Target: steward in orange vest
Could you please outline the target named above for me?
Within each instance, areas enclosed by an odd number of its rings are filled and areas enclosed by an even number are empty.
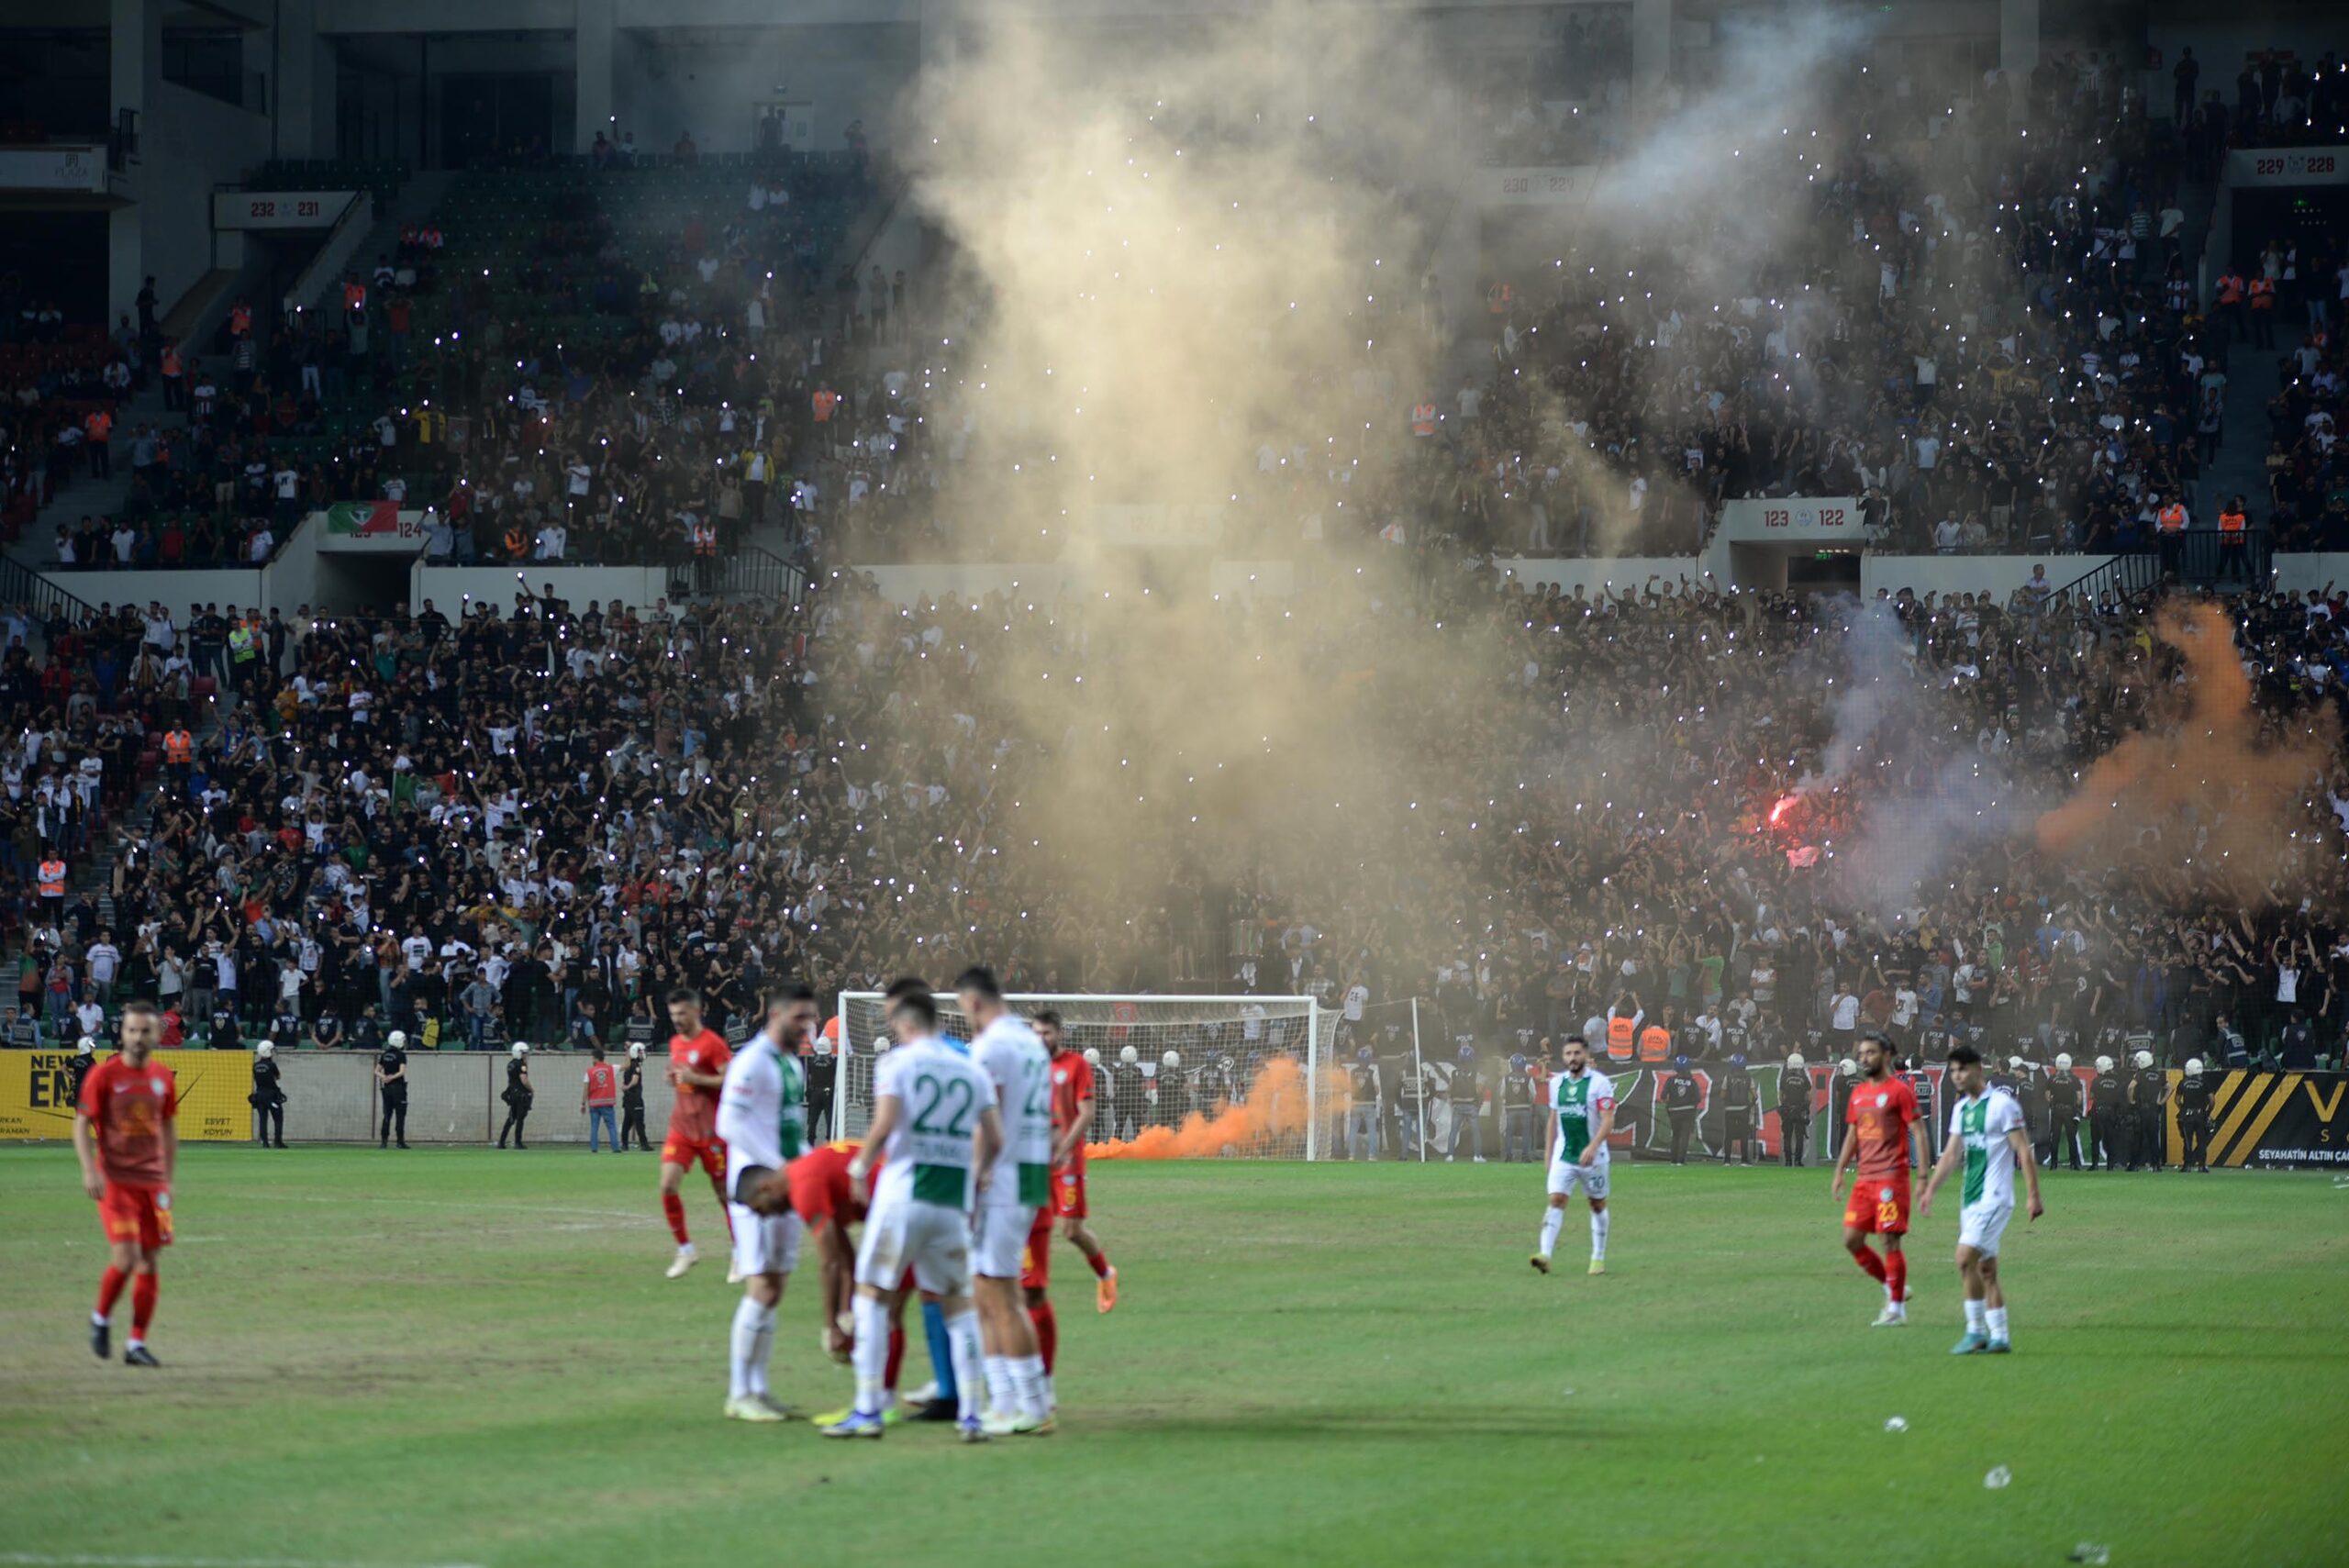
[[[38,882],[39,895],[44,898],[63,898],[67,872],[66,864],[61,859],[50,858],[40,862],[38,868]]]
[[[1609,1019],[1607,1029],[1607,1047],[1609,1059],[1627,1062],[1633,1058],[1637,1024],[1634,1017],[1619,1013]]]
[[[1436,406],[1431,402],[1420,402],[1414,405],[1411,411],[1411,434],[1417,438],[1431,437],[1435,433],[1437,421]]]
[[[1650,1023],[1640,1030],[1638,1039],[1639,1059],[1644,1064],[1661,1064],[1668,1060],[1671,1050],[1671,1033],[1659,1024]]]
[[[193,761],[193,737],[191,732],[183,728],[165,732],[164,740],[165,762],[174,766],[189,766]]]
[[[2184,532],[2188,525],[2187,508],[2180,503],[2175,501],[2160,508],[2157,517],[2157,525],[2160,532],[2166,534],[2176,534]]]

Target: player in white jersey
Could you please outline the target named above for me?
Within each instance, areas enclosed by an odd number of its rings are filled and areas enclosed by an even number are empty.
[[[828,1438],[880,1437],[885,1429],[879,1407],[886,1362],[888,1303],[910,1266],[918,1288],[939,1296],[957,1385],[960,1437],[968,1443],[987,1440],[977,1412],[983,1373],[977,1318],[971,1298],[971,1209],[976,1175],[988,1170],[1004,1141],[992,1084],[964,1054],[937,1037],[937,1011],[925,982],[903,979],[887,992],[887,1022],[898,1044],[875,1063],[873,1117],[864,1144],[849,1168],[853,1195],[865,1199],[875,1157],[884,1161],[881,1179],[872,1189],[857,1263],[854,1310],[857,1403],[847,1419],[825,1429]]]
[[[1998,1262],[2001,1237],[2014,1208],[2014,1175],[2019,1165],[2026,1178],[2029,1217],[2033,1220],[2043,1213],[2039,1172],[2026,1123],[2015,1098],[2002,1090],[1987,1088],[1980,1053],[1964,1044],[1950,1051],[1947,1071],[1961,1094],[1952,1109],[1949,1137],[1919,1200],[1919,1218],[1928,1216],[1935,1192],[1963,1167],[1961,1229],[1954,1259],[1962,1277],[1965,1329],[1952,1354],[2006,1353],[2009,1351],[2009,1319]]]
[[[991,1413],[984,1424],[989,1435],[1045,1434],[1054,1429],[1040,1347],[1020,1291],[1024,1259],[1038,1210],[1051,1199],[1052,1086],[1050,1056],[1035,1031],[1007,1007],[992,971],[974,966],[957,979],[958,1003],[976,1031],[972,1043],[972,1060],[990,1082],[1004,1129],[1004,1142],[981,1192],[975,1222],[976,1290]]]
[[[1545,1274],[1551,1272],[1551,1259],[1570,1198],[1578,1188],[1589,1204],[1592,1244],[1589,1274],[1605,1274],[1609,1229],[1609,1154],[1608,1140],[1613,1129],[1616,1100],[1610,1079],[1591,1068],[1587,1044],[1582,1035],[1571,1035],[1563,1045],[1562,1070],[1550,1083],[1548,1203],[1531,1267]]]
[[[727,1186],[733,1242],[733,1272],[740,1276],[745,1290],[736,1310],[730,1340],[729,1394],[723,1411],[728,1418],[763,1423],[787,1420],[792,1413],[771,1398],[767,1378],[777,1307],[797,1259],[803,1221],[787,1207],[775,1213],[758,1213],[751,1204],[764,1182],[807,1151],[807,1079],[799,1056],[818,1010],[813,991],[803,984],[787,987],[769,1004],[765,1026],[731,1058],[721,1081],[715,1127],[727,1150]]]

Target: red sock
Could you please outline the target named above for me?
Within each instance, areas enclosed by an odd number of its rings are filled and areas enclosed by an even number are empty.
[[[720,1178],[711,1177],[713,1191],[719,1204],[722,1216],[725,1219],[730,1240],[733,1235],[733,1222],[725,1185]]]
[[[158,1295],[158,1276],[150,1272],[134,1275],[131,1292],[133,1309],[132,1339],[143,1339],[153,1317]]]
[[[1853,1252],[1856,1264],[1865,1273],[1880,1284],[1887,1280],[1887,1270],[1885,1262],[1873,1249],[1864,1244]]]
[[[1097,1277],[1106,1278],[1110,1268],[1105,1251],[1086,1255],[1088,1263]]]
[[[1885,1257],[1884,1265],[1890,1300],[1896,1304],[1905,1302],[1907,1269],[1905,1251],[1891,1251]]]
[[[672,1233],[680,1247],[689,1244],[685,1208],[681,1195],[676,1193],[662,1193],[662,1209]]]
[[[1056,1357],[1057,1339],[1056,1316],[1052,1303],[1048,1300],[1028,1308],[1035,1331],[1044,1371],[1048,1376],[1053,1373]]]
[[[889,1349],[885,1373],[885,1387],[891,1390],[897,1389],[900,1371],[906,1349],[906,1339],[902,1325],[893,1325],[890,1331]]]
[[[104,1272],[95,1308],[98,1317],[110,1318],[129,1277],[125,1271],[110,1265]]]

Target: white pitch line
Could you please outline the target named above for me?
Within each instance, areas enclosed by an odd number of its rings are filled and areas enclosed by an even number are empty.
[[[238,1558],[209,1558],[70,1553],[57,1554],[0,1551],[0,1564],[20,1565],[24,1568],[377,1568],[377,1565],[302,1559]],[[422,1568],[478,1568],[478,1564],[425,1564]]]

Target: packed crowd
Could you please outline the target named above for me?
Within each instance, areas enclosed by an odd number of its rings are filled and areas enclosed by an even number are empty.
[[[1355,596],[1141,614],[1002,600],[899,606],[843,574],[806,605],[578,606],[518,594],[513,608],[268,623],[217,664],[217,617],[180,630],[158,606],[85,629],[53,626],[45,662],[12,639],[4,689],[21,740],[0,772],[27,1038],[72,1031],[80,1007],[154,995],[186,1036],[361,1045],[395,1027],[422,1040],[584,1043],[651,1031],[667,985],[698,984],[724,1028],[774,975],[813,975],[828,995],[989,953],[1018,990],[1314,992],[1347,1014],[1419,995],[1440,1038],[1523,1049],[1619,1009],[1656,1018],[1698,1053],[1843,1048],[1865,1022],[1913,1047],[1948,1018],[2042,1050],[2126,1029],[2177,1058],[2237,1034],[2300,1063],[2339,1051],[2349,938],[2349,763],[2305,782],[2315,807],[2261,865],[2213,881],[2193,854],[2213,820],[2147,817],[2132,856],[2071,862],[2032,849],[2029,816],[2125,734],[2176,722],[2184,698],[2138,605],[1969,596],[1876,606],[1900,695],[1868,741],[1876,767],[1837,773],[1839,651],[1853,634],[1824,603],[1660,584],[1594,599],[1465,576],[1434,603],[1396,590],[1370,562]],[[2349,599],[2251,600],[2241,635],[2273,728],[2343,706]],[[1260,749],[1167,702],[1164,638],[1196,638],[1233,724],[1287,718]],[[95,884],[49,887],[51,858],[76,867],[145,773],[157,786]],[[175,695],[195,662],[220,670],[225,723],[192,735]],[[1294,669],[1327,703],[1243,690],[1265,667]],[[1141,714],[1168,727],[1149,756],[1119,727]]]

